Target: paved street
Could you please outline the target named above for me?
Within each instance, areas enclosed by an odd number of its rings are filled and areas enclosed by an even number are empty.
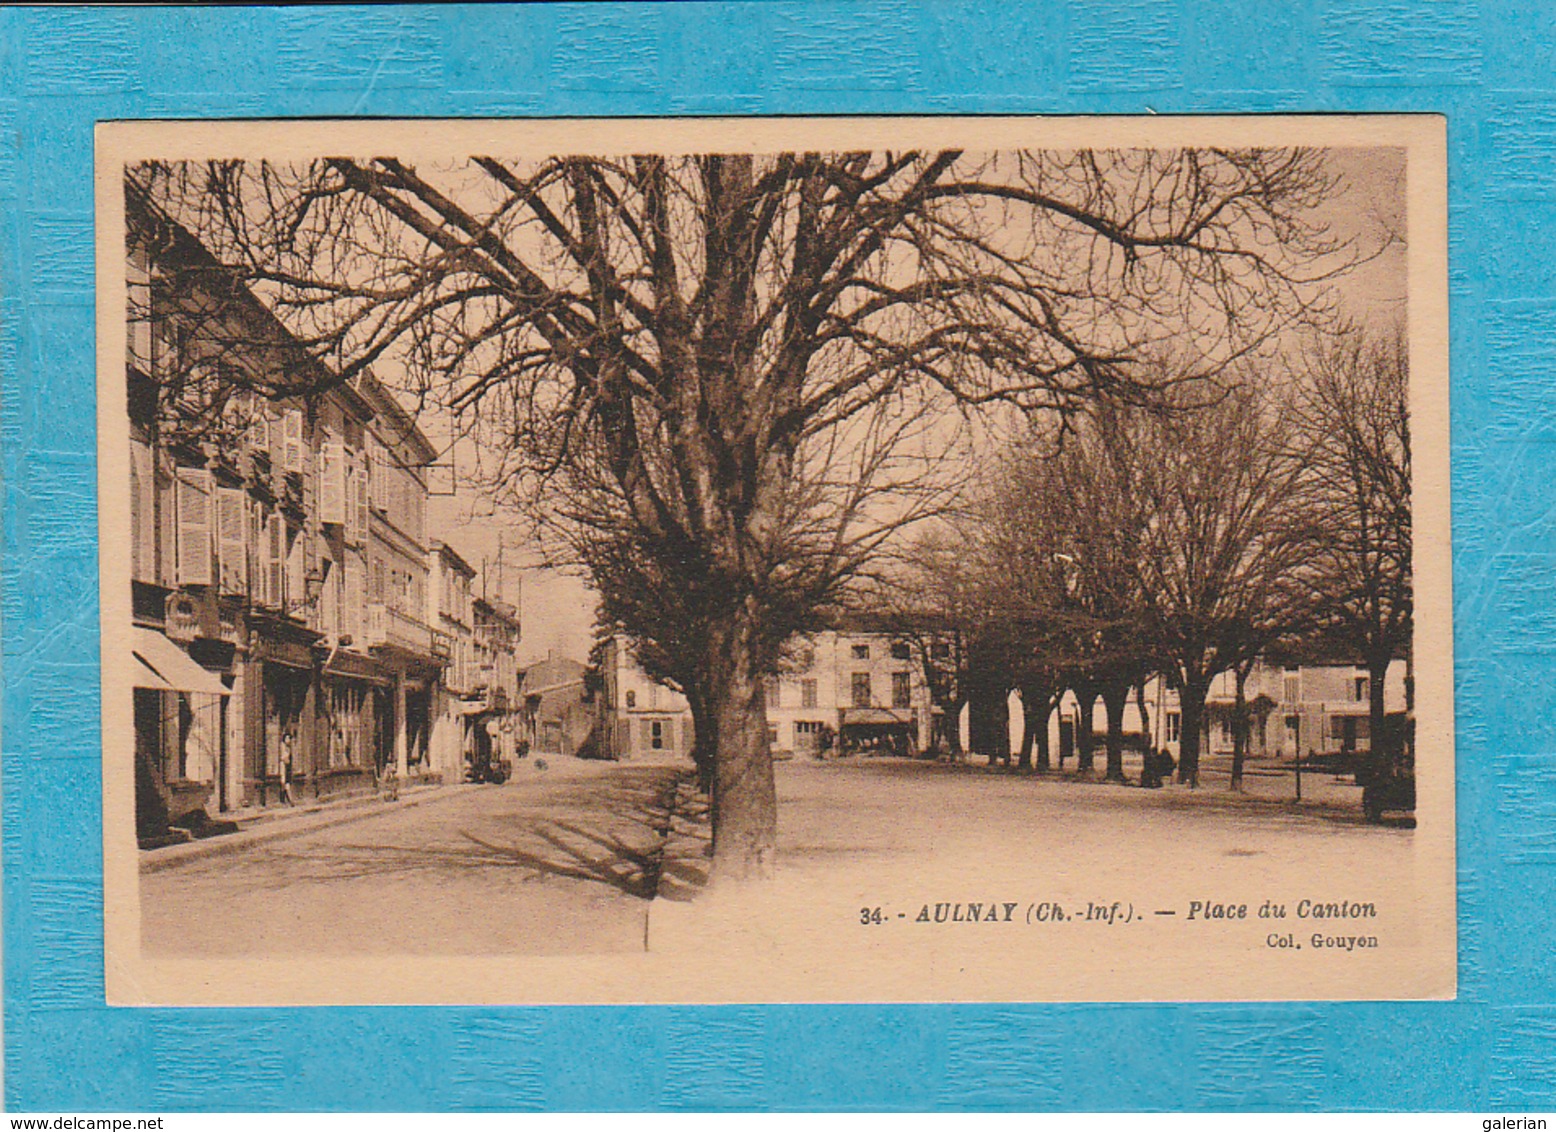
[[[650,854],[658,845],[665,818],[661,805],[675,774],[673,767],[555,760],[542,771],[532,759],[521,762],[507,785],[456,790],[413,806],[390,806],[381,814],[141,875],[143,943],[151,954],[214,956],[306,954],[558,954],[642,950],[652,877]]]
[[[146,873],[141,878],[143,931],[149,953],[173,956],[576,954],[642,951],[673,767],[558,759],[543,770],[526,761],[507,785],[431,793],[418,804]],[[1297,877],[1371,894],[1409,873],[1410,835],[1402,829],[1365,826],[1352,787],[1315,775],[1302,806],[1287,804],[1290,778],[1250,776],[1251,795],[1229,796],[1213,767],[1205,788],[1146,791],[1098,782],[890,759],[779,763],[781,870],[777,894],[788,887],[805,910],[838,905],[829,915],[842,919],[863,900],[910,902],[988,885],[1074,898],[1191,900],[1206,878],[1248,894],[1286,891]],[[702,902],[705,862],[696,836],[684,841],[690,853],[665,867],[671,903]]]

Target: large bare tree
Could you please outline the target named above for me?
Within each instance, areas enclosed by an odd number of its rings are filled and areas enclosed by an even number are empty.
[[[1290,452],[1291,421],[1283,398],[1267,387],[1246,383],[1231,386],[1214,402],[1171,413],[1135,413],[1134,428],[1118,433],[1136,463],[1149,518],[1139,558],[1140,588],[1148,614],[1149,631],[1167,664],[1167,678],[1179,694],[1181,716],[1179,781],[1197,782],[1205,702],[1212,680],[1222,672],[1237,670],[1282,636],[1312,628],[1314,609],[1306,575],[1311,568],[1315,534],[1314,515],[1306,508],[1302,483],[1305,465]]]
[[[1385,683],[1390,662],[1410,655],[1413,626],[1412,549],[1408,353],[1403,328],[1396,325],[1381,332],[1348,331],[1333,337],[1311,354],[1299,380],[1297,447],[1317,509],[1329,519],[1314,561],[1315,600],[1327,611],[1334,634],[1358,651],[1369,672],[1369,714],[1373,768],[1388,752],[1385,725]]]
[[[1000,405],[1022,412],[1069,412],[1102,398],[1141,403],[1154,398],[1160,374],[1138,360],[1170,340],[1192,339],[1207,374],[1259,348],[1292,320],[1307,317],[1344,255],[1310,211],[1335,187],[1317,152],[1273,149],[971,153],[944,151],[554,157],[526,162],[484,156],[421,167],[391,157],[323,160],[293,167],[241,161],[133,168],[129,174],[262,293],[311,352],[344,377],[370,365],[405,373],[406,387],[452,414],[497,457],[489,472],[558,527],[580,528],[696,594],[696,722],[715,735],[716,855],[723,873],[765,871],[776,852],[776,806],[761,680],[777,664],[782,635],[848,583],[870,549],[924,509],[912,500],[936,474],[937,428],[949,408]]]

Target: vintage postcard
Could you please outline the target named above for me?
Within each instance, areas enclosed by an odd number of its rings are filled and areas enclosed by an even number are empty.
[[[571,1003],[1411,999],[1455,995],[1454,777],[1449,532],[1445,123],[1430,116],[117,122],[96,134],[106,993],[113,1004]]]

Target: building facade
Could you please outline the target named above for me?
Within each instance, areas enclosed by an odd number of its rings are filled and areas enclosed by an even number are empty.
[[[452,547],[435,539],[428,554],[428,623],[446,642],[448,658],[434,692],[430,763],[446,782],[463,782],[472,748],[472,720],[466,706],[477,692],[473,599],[474,568]]]
[[[1308,652],[1300,655],[1260,657],[1249,671],[1243,691],[1249,714],[1248,757],[1290,760],[1301,754],[1367,753],[1371,748],[1369,711],[1370,679],[1366,667],[1334,652]],[[1177,692],[1158,676],[1146,681],[1142,695],[1131,694],[1123,713],[1123,730],[1131,747],[1149,746],[1178,757],[1182,739],[1182,715]],[[1230,757],[1234,750],[1235,674],[1224,671],[1212,681],[1206,700],[1200,749],[1202,757]],[[1050,752],[1057,763],[1069,764],[1076,756],[1082,709],[1073,692],[1066,692],[1049,719]],[[1396,659],[1387,670],[1384,697],[1385,711],[1392,716],[1405,710],[1406,663]],[[1016,750],[1023,737],[1022,705],[1017,695],[1010,698],[1010,749]],[[1108,724],[1100,698],[1093,706],[1092,728],[1099,758]]]
[[[519,745],[522,740],[520,684],[517,656],[521,625],[517,610],[503,602],[477,598],[472,601],[474,661],[474,682],[469,700],[473,744],[471,762],[476,777],[483,777],[494,761],[511,763],[520,757]]]
[[[791,643],[781,672],[767,678],[764,691],[770,744],[777,753],[820,755],[832,751],[875,750],[907,756],[919,754],[931,741],[936,713],[916,650],[886,631],[827,631]],[[666,751],[689,754],[694,737],[690,711],[683,696],[649,679],[631,659],[630,650],[614,637],[602,647],[599,739],[614,758]]]
[[[367,789],[392,771],[401,775],[427,772],[431,691],[447,658],[447,645],[426,623],[425,466],[435,453],[412,421],[370,373],[342,382],[306,353],[254,295],[234,281],[190,234],[140,198],[127,199],[129,502],[135,655],[135,748],[138,820],[144,837],[194,811],[225,812]]]
[[[690,756],[694,739],[691,711],[683,695],[649,678],[632,657],[623,639],[614,636],[601,643],[596,654],[601,686],[596,701],[600,750],[603,757],[614,759],[646,757]]]
[[[543,756],[597,756],[596,715],[590,692],[586,665],[554,653],[524,670],[521,679],[523,738],[532,753]]]

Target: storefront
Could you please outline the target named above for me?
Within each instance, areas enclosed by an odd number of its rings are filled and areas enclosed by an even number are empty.
[[[169,834],[169,825],[195,812],[219,808],[220,786],[226,763],[226,704],[230,692],[219,674],[206,670],[160,631],[143,627],[132,629],[134,728],[137,836],[144,842],[155,842]]]
[[[375,775],[383,768],[382,753],[392,742],[392,721],[384,714],[392,708],[390,677],[379,663],[355,653],[337,650],[328,657],[323,668],[320,722],[322,759],[315,775],[314,789],[319,797],[372,789]]]
[[[326,759],[318,731],[319,697],[318,662],[315,650],[320,635],[292,623],[261,616],[253,620],[245,685],[251,691],[245,698],[245,755],[242,780],[244,806],[272,806],[315,793],[315,770]]]

